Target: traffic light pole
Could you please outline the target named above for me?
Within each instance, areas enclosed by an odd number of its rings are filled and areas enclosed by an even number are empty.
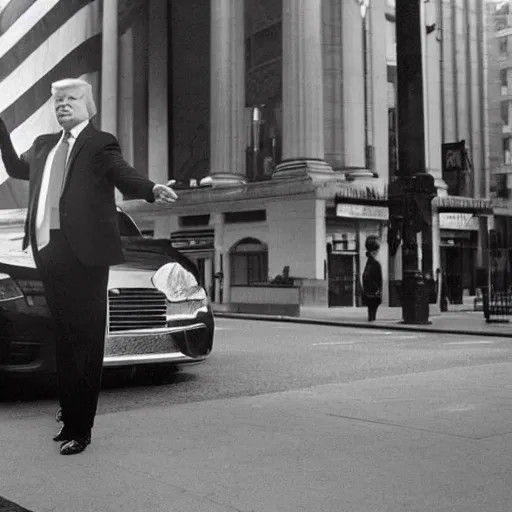
[[[432,217],[431,202],[436,193],[433,177],[426,171],[425,156],[425,140],[421,35],[422,26],[420,14],[420,0],[396,0],[397,77],[398,161],[398,174],[389,186],[390,230],[398,235],[402,242],[402,290],[401,297],[403,322],[409,324],[429,324],[429,288],[433,282],[432,255]]]

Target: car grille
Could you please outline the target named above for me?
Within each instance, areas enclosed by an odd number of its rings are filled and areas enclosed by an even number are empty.
[[[163,293],[155,289],[139,288],[122,288],[114,290],[109,290],[109,333],[142,329],[148,329],[161,328],[166,326],[166,299]]]

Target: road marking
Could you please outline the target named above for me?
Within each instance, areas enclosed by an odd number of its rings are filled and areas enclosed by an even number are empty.
[[[334,342],[323,342],[313,343],[312,346],[325,346],[344,345],[358,343],[363,343],[368,341],[365,333],[365,337],[361,336],[361,340],[349,340]],[[400,335],[394,337],[393,340],[385,340],[388,341],[392,341],[400,339],[416,339],[425,336],[423,335]],[[380,335],[373,334],[374,337]]]
[[[492,344],[496,342],[498,340],[479,340],[475,341],[468,341],[450,342],[446,342],[443,344],[448,345],[475,345]]]
[[[357,343],[354,341],[344,341],[342,342],[327,342],[313,343],[312,346],[322,346],[337,345],[341,345]]]

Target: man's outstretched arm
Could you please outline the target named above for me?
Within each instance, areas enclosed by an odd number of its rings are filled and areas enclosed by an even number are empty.
[[[143,199],[148,202],[152,202],[156,201],[166,203],[174,202],[178,197],[171,187],[173,180],[166,184],[156,184],[140,174],[124,160],[117,140],[112,136],[109,142],[96,156],[96,164],[107,176],[118,190],[124,195],[134,199]]]
[[[5,167],[7,172],[10,177],[22,180],[29,180],[29,165],[25,158],[25,153],[20,157],[18,156],[12,143],[11,138],[4,121],[0,117],[0,150]]]

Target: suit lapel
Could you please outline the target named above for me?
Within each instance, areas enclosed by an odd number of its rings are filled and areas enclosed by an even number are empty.
[[[50,152],[60,139],[60,133],[45,136],[35,149],[35,153],[33,165],[34,170],[34,191],[38,193],[43,177],[46,161]]]
[[[67,164],[68,176],[78,155],[87,141],[91,138],[93,129],[94,129],[91,124],[88,124],[86,128],[82,131],[74,143],[72,151]]]
[[[74,144],[66,166],[66,173],[64,186],[63,191],[64,192],[68,184],[72,174],[74,170],[74,164],[77,157],[83,148],[85,144],[92,136],[93,130],[94,130],[93,126],[89,123],[86,128],[82,131],[76,140]]]
[[[27,215],[26,229],[27,233],[22,247],[26,248],[28,242],[33,243],[33,240],[29,240],[34,233],[35,217],[37,212],[46,161],[50,152],[60,139],[60,133],[43,135],[34,149],[34,155],[33,160],[30,164],[33,170],[29,191],[29,201]]]
[[[60,134],[52,134],[45,137],[38,145],[35,150],[34,160],[32,164],[34,169],[33,185],[31,188],[31,203],[33,207],[39,196],[44,173],[45,166],[49,153],[58,142],[60,138]]]

